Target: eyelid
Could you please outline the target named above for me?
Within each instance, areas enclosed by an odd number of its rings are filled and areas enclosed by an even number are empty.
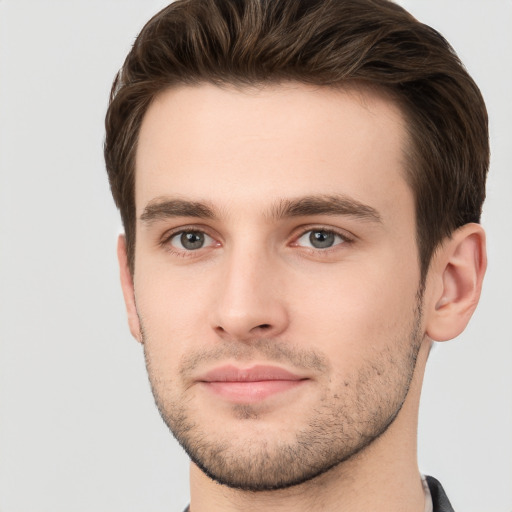
[[[197,252],[203,249],[205,249],[214,245],[220,245],[219,238],[216,234],[212,233],[211,229],[203,225],[191,224],[187,225],[181,225],[166,231],[158,238],[157,244],[176,254]],[[192,232],[201,233],[212,239],[215,244],[211,244],[195,251],[177,248],[171,245],[171,239],[186,232]]]
[[[182,225],[169,229],[162,234],[157,241],[158,245],[175,254],[183,255],[186,253],[191,254],[209,248],[222,245],[219,234],[209,226],[194,224]],[[352,233],[344,229],[336,227],[319,224],[309,224],[297,227],[291,236],[291,240],[287,245],[294,247],[302,247],[317,252],[329,252],[329,250],[336,250],[337,246],[354,243],[358,237]],[[200,232],[212,239],[214,243],[194,251],[172,247],[170,243],[172,238],[185,232]],[[324,231],[327,233],[332,233],[342,238],[343,243],[339,243],[331,247],[323,249],[312,248],[298,245],[298,240],[307,233],[313,231]]]
[[[319,231],[323,231],[327,233],[331,233],[338,236],[342,238],[344,243],[351,243],[355,241],[357,237],[351,233],[343,229],[339,228],[335,228],[331,226],[320,225],[316,224],[312,224],[310,225],[302,226],[296,230],[292,238],[292,245],[297,245],[297,241],[301,238],[306,234],[310,232]],[[325,252],[327,249],[320,249]]]
[[[169,238],[169,242],[172,247],[178,250],[182,250],[186,252],[192,251],[196,251],[210,246],[214,240],[211,236],[203,232],[189,230],[185,230],[174,234]],[[178,247],[178,241],[181,241],[182,236],[186,233],[192,233],[196,234],[203,235],[203,239],[205,245],[196,249],[188,249],[185,247]]]

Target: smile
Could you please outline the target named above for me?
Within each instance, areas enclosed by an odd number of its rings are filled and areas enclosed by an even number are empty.
[[[261,401],[271,396],[294,389],[304,384],[309,379],[292,373],[279,367],[258,365],[250,368],[239,368],[229,365],[216,368],[199,378],[198,382],[210,392],[229,401],[237,403],[252,403]]]

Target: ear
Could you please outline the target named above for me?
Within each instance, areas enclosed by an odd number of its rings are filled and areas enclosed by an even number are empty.
[[[139,320],[136,308],[135,299],[133,279],[129,266],[126,248],[126,241],[125,237],[122,233],[118,238],[117,249],[117,253],[120,271],[120,280],[126,308],[129,327],[131,333],[136,340],[142,343],[142,337]]]
[[[426,334],[432,339],[438,341],[447,341],[459,335],[466,327],[478,303],[480,297],[483,279],[487,264],[485,241],[485,232],[479,224],[470,223],[463,226],[456,231],[451,238],[441,245],[435,253],[429,273],[427,286],[431,287],[429,294]]]

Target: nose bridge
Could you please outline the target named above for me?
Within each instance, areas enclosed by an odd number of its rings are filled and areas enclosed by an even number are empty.
[[[279,280],[279,265],[277,259],[263,242],[245,240],[233,245],[227,250],[223,263],[223,270],[218,288],[218,293],[213,321],[213,327],[220,333],[240,340],[245,339],[264,336],[275,336],[281,333],[286,327],[288,319],[283,296],[277,284]]]

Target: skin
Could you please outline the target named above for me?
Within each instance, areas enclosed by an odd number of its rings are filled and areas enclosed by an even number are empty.
[[[240,90],[203,85],[174,88],[159,95],[150,107],[142,124],[136,158],[137,237],[134,275],[129,274],[123,236],[118,247],[122,284],[132,333],[143,345],[153,392],[163,418],[191,456],[191,507],[194,512],[225,510],[271,510],[422,511],[425,503],[416,458],[416,426],[421,383],[431,341],[451,339],[463,330],[477,303],[486,263],[483,232],[479,225],[464,225],[438,248],[422,289],[416,240],[413,194],[404,180],[405,121],[399,109],[384,95],[370,90],[314,88],[295,83]],[[261,399],[231,399],[214,392],[199,380],[209,371],[227,364],[248,368],[254,365],[274,365],[303,378],[299,385]],[[204,244],[192,249],[183,246],[182,232],[205,235]],[[314,231],[330,237],[331,247],[314,247],[309,236]],[[314,206],[305,209],[304,197]]]

